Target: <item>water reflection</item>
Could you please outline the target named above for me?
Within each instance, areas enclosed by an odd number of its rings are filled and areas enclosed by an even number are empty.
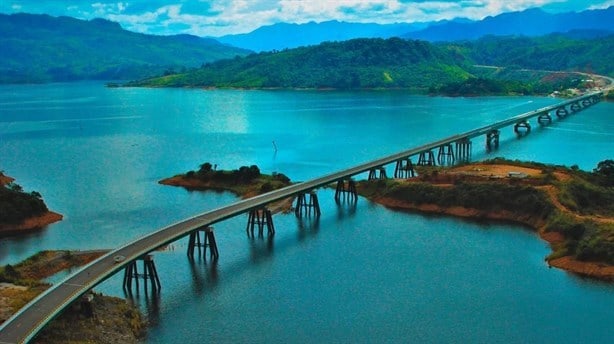
[[[254,263],[258,263],[271,258],[273,256],[274,248],[274,236],[269,234],[266,238],[260,235],[257,237],[249,237],[250,261]]]
[[[357,207],[357,200],[353,199],[342,199],[336,201],[337,211],[337,219],[340,221],[344,219],[352,217],[355,215]]]
[[[301,217],[297,218],[297,222],[298,232],[297,231],[299,243],[308,238],[316,236],[320,228],[320,216],[309,217]]]
[[[147,321],[149,326],[153,326],[157,325],[160,321],[160,315],[161,293],[153,293],[150,295],[146,293],[142,296],[137,293],[136,295],[130,295],[126,294],[125,298],[128,302],[142,310],[143,310],[147,317]]]
[[[193,282],[192,286],[194,291],[196,295],[202,295],[205,289],[209,289],[214,287],[218,285],[218,261],[215,259],[207,262],[206,258],[196,260],[192,259],[188,259],[190,271],[192,278]]]

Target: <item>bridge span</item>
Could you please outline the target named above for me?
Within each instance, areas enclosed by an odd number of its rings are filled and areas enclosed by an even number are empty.
[[[267,204],[313,190],[389,164],[407,160],[414,156],[433,156],[432,151],[455,144],[463,150],[463,145],[469,144],[471,139],[486,134],[486,146],[493,145],[495,136],[498,145],[498,129],[508,126],[514,125],[514,130],[518,133],[530,131],[529,119],[537,117],[539,123],[545,125],[551,121],[550,113],[554,111],[557,117],[564,117],[571,113],[579,111],[598,102],[603,95],[602,91],[591,93],[550,106],[528,112],[479,128],[358,165],[353,167],[237,202],[193,217],[157,230],[107,253],[42,293],[1,325],[0,330],[0,343],[25,343],[33,339],[44,326],[77,299],[102,282],[138,259],[159,248],[199,230],[203,230],[214,224],[243,213],[262,208]],[[126,257],[118,262],[117,256]],[[457,150],[456,155],[461,158],[469,156],[459,155]],[[428,163],[435,163],[429,159]]]

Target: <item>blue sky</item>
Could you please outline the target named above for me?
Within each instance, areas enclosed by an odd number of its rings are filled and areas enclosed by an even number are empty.
[[[603,8],[614,5],[614,0],[413,0],[174,0],[169,1],[155,0],[84,1],[80,0],[0,0],[0,13],[8,14],[17,12],[36,13],[44,13],[55,16],[65,15],[81,19],[104,18],[118,22],[127,30],[153,34],[165,34],[188,33],[201,36],[217,36],[249,32],[261,26],[282,22],[292,23],[319,22],[330,20],[353,22],[391,23],[398,22],[419,22],[458,18],[467,18],[476,20],[506,12],[523,10],[529,8],[540,7],[549,12],[564,12]]]

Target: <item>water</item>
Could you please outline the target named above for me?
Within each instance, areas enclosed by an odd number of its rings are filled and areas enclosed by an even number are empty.
[[[614,286],[578,278],[557,269],[549,269],[543,260],[550,250],[532,231],[512,225],[473,222],[392,211],[361,198],[355,207],[335,204],[330,190],[318,191],[323,213],[319,221],[297,220],[292,214],[274,216],[277,233],[273,239],[246,239],[243,215],[215,225],[221,257],[218,263],[186,260],[186,239],[175,242],[169,250],[154,253],[163,288],[159,299],[135,298],[151,322],[147,343],[200,342],[489,342],[604,342],[613,335]],[[66,215],[63,221],[25,237],[0,239],[0,264],[15,263],[42,249],[79,249],[110,248],[200,212],[228,204],[237,198],[230,193],[192,192],[157,184],[159,179],[194,169],[207,160],[226,170],[256,163],[266,174],[278,170],[294,180],[306,180],[557,102],[552,98],[532,97],[446,98],[409,95],[401,91],[363,92],[260,91],[160,89],[108,89],[97,83],[0,86],[0,168],[28,190],[40,191],[51,209]],[[591,168],[612,155],[614,125],[610,117],[614,104],[602,103],[545,128],[534,127],[532,134],[517,140],[509,127],[502,130],[500,150],[487,155],[479,138],[474,140],[474,159],[498,156]],[[122,297],[121,276],[115,276],[97,288],[104,293]]]

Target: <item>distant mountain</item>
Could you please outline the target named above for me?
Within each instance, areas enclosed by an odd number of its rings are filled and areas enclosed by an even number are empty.
[[[156,75],[168,70],[199,66],[204,63],[240,55],[246,55],[249,51],[228,46],[212,39],[186,35],[164,36],[145,35],[124,30],[118,23],[100,19],[85,21],[67,17],[56,17],[21,13],[10,15],[0,14],[0,83],[41,82],[92,79],[110,80],[115,79],[133,79]]]
[[[409,33],[403,36],[405,38],[432,41],[452,41],[477,39],[486,35],[512,35],[539,36],[557,32],[566,32],[572,30],[601,30],[614,32],[614,6],[601,10],[589,10],[577,13],[573,12],[557,14],[550,14],[536,8],[523,11],[506,13],[493,17],[488,17],[478,22],[450,22],[431,26],[427,28]]]
[[[400,24],[391,24],[383,25],[371,23],[351,23],[335,21],[327,21],[319,23],[311,22],[303,24],[295,24],[281,23],[261,27],[249,33],[223,36],[216,39],[223,43],[259,52],[264,51],[280,50],[318,44],[325,41],[343,41],[356,38],[388,38],[397,36],[426,27],[428,23]]]
[[[469,75],[460,64],[466,59],[447,47],[439,47],[424,41],[413,41],[396,38],[384,39],[356,39],[340,42],[327,42],[314,46],[301,47],[275,52],[264,52],[240,58],[215,62],[192,71],[129,83],[128,86],[179,87],[235,87],[258,88],[325,88],[348,89],[373,88],[425,88],[435,84],[441,84],[466,79]]]

